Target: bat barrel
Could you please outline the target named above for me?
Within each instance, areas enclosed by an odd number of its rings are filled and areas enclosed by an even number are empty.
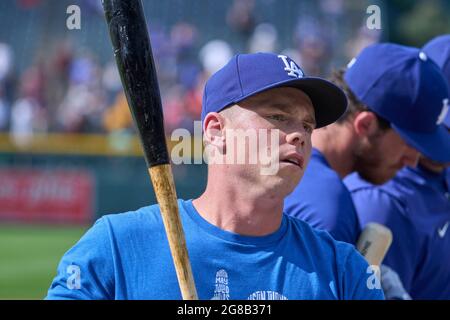
[[[148,167],[164,164],[169,164],[169,156],[165,139],[162,106],[153,55],[141,2],[140,0],[103,0],[104,10],[118,68],[130,109],[141,138],[141,142]]]
[[[392,242],[392,233],[390,229],[380,224],[376,223],[368,223],[361,234],[357,243],[357,248],[360,253],[364,256],[370,265],[374,265],[378,266],[380,265]]]

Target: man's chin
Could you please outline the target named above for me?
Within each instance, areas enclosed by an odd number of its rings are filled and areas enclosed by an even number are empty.
[[[277,175],[271,177],[266,178],[267,184],[270,185],[270,189],[276,190],[279,195],[284,197],[288,195],[293,192],[296,187],[299,183],[303,175],[293,175],[292,173],[288,174],[280,170]]]
[[[299,174],[301,175],[295,175],[291,174],[288,176],[284,177],[283,186],[283,190],[286,190],[286,196],[293,192],[300,182],[303,176],[303,173]]]

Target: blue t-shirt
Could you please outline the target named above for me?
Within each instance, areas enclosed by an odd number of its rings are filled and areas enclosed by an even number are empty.
[[[434,174],[420,167],[414,168],[406,167],[399,172],[395,178],[381,186],[375,186],[361,179],[359,175],[354,174],[346,178],[345,182],[351,192],[360,222],[362,227],[370,222],[377,222],[385,225],[393,231],[393,241],[383,263],[394,269],[399,275],[406,289],[413,299],[450,299],[450,230],[448,230],[450,222],[450,170],[441,174]]]
[[[292,193],[286,197],[284,204],[284,210],[287,214],[307,222],[315,228],[327,231],[337,240],[355,244],[361,231],[350,193],[337,173],[331,167],[321,152],[313,148],[312,155],[303,178]]]
[[[179,200],[179,210],[186,236],[186,241],[199,299],[254,299],[258,300],[293,299],[383,299],[383,294],[374,281],[374,275],[365,260],[351,245],[333,240],[326,232],[314,230],[305,223],[284,215],[279,230],[270,235],[259,237],[243,236],[222,230],[204,220],[195,209],[191,201]],[[134,212],[104,216],[85,234],[79,242],[64,255],[58,267],[57,274],[48,292],[47,299],[181,299],[176,275],[158,205],[153,205]]]

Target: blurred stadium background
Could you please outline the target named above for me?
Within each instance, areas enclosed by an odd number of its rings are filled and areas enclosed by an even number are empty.
[[[136,209],[155,202],[152,190],[115,66],[100,0],[1,0],[0,5],[0,299],[42,299],[46,294],[60,258],[100,215]],[[229,0],[223,1],[201,0],[143,0],[157,66],[163,101],[167,134],[180,127],[193,131],[193,121],[200,119],[202,91],[205,79],[236,52],[270,51],[287,53],[300,63],[310,75],[327,76],[332,69],[342,67],[365,46],[377,41],[391,41],[409,45],[420,46],[436,34],[450,33],[450,0],[436,0],[413,1],[405,0],[375,1],[355,0]],[[205,165],[173,165],[178,197],[191,198],[201,194],[206,180]],[[365,24],[369,16],[365,9],[373,3],[381,8],[382,30],[369,30]],[[66,27],[67,7],[74,4],[81,8],[81,30],[70,30]]]

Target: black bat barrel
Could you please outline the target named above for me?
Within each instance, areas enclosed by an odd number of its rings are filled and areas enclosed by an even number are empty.
[[[169,164],[169,156],[165,139],[164,124],[161,99],[153,56],[141,0],[104,0],[102,1],[117,64],[131,113],[138,128],[145,157],[148,167],[164,164]]]

